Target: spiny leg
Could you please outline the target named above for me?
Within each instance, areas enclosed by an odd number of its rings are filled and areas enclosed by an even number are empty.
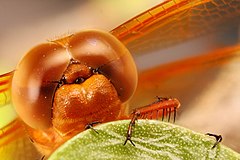
[[[210,133],[206,133],[206,135],[215,137],[216,141],[213,146],[212,149],[216,147],[222,140],[222,136],[220,135],[218,135]]]
[[[157,110],[156,113],[156,120],[158,120],[159,116],[158,118],[159,113],[159,110]]]
[[[151,113],[151,118],[154,111],[157,111],[162,109],[162,120],[164,119],[165,111],[166,113],[166,118],[167,116],[167,109],[169,109],[169,116],[168,118],[170,122],[171,115],[170,115],[172,111],[177,112],[176,111],[176,109],[180,107],[180,102],[175,98],[164,98],[158,97],[157,96],[158,100],[149,105],[139,108],[134,110],[132,114],[133,114],[133,116],[129,124],[128,129],[126,136],[126,140],[125,139],[124,146],[129,140],[134,147],[135,145],[131,139],[133,130],[133,126],[135,125],[135,122],[140,116],[141,118],[148,117],[148,113]],[[175,122],[176,113],[174,113],[174,120]],[[172,110],[171,109],[171,108],[175,108]],[[156,117],[158,118],[157,115]]]
[[[163,109],[162,114],[162,122],[164,119],[165,109]]]
[[[171,108],[169,108],[169,113],[168,118],[168,122],[170,122],[171,114]]]
[[[174,116],[173,123],[175,123],[176,115],[176,107],[174,107]]]
[[[149,120],[150,119],[154,118],[153,117],[153,112],[150,112]]]

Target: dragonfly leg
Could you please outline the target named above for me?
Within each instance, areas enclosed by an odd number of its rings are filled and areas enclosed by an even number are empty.
[[[95,122],[88,123],[85,127],[85,129],[91,129],[97,133],[98,134],[99,134],[97,130],[92,127],[96,124],[102,123],[98,121],[93,121]]]
[[[156,120],[160,118],[161,116],[161,119],[163,122],[166,117],[166,121],[170,122],[172,119],[174,123],[175,122],[176,114],[177,109],[180,107],[180,102],[175,98],[171,98],[157,97],[157,100],[154,102],[148,105],[138,108],[137,108],[138,110],[141,114],[141,118],[144,119],[156,119]]]
[[[34,143],[33,139],[30,137],[29,136],[29,140],[33,143]]]
[[[220,135],[218,135],[210,133],[206,133],[206,135],[210,136],[215,137],[216,141],[213,146],[212,149],[216,147],[222,140],[222,136]]]
[[[45,159],[45,155],[44,154],[41,158],[41,160],[44,160]]]
[[[129,124],[128,129],[126,136],[126,140],[125,139],[124,146],[127,142],[128,141],[130,141],[133,146],[135,146],[135,145],[131,139],[132,135],[133,127],[135,125],[135,121],[136,122],[138,117],[141,116],[140,112],[138,110],[134,110],[132,114],[133,114],[133,116]]]
[[[176,108],[177,110],[180,106],[180,102],[175,98],[169,98],[157,97],[157,101],[156,101],[151,104],[144,106],[140,108],[135,109],[132,113],[133,116],[129,124],[128,129],[126,136],[126,141],[125,139],[124,146],[129,140],[134,147],[135,145],[131,139],[134,125],[138,118],[142,118],[143,119],[147,118],[154,119],[154,118],[157,119],[159,118],[158,112],[159,114],[159,110],[162,110],[162,121],[164,118],[165,113],[168,120],[169,122],[171,117],[171,112],[174,112],[174,120],[175,122],[176,112]],[[155,112],[156,112],[156,116],[155,114],[152,113]],[[153,116],[155,115],[155,117]]]

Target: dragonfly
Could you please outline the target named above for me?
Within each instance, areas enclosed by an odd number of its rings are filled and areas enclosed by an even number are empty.
[[[109,31],[113,35],[119,39],[130,51],[137,61],[142,57],[146,60],[145,56],[149,55],[153,56],[155,50],[160,50],[162,54],[166,54],[171,57],[178,57],[182,43],[189,43],[187,49],[191,49],[200,54],[190,57],[186,57],[176,61],[163,64],[147,70],[143,70],[139,72],[139,81],[137,89],[132,99],[129,103],[130,111],[134,107],[146,105],[157,95],[165,95],[174,97],[178,97],[181,102],[182,106],[176,120],[178,124],[191,128],[195,130],[205,132],[210,131],[215,133],[219,132],[223,135],[225,144],[239,152],[240,146],[236,142],[240,141],[237,134],[240,128],[237,126],[238,118],[239,106],[237,89],[239,80],[238,71],[240,47],[237,40],[237,32],[239,27],[240,5],[237,0],[226,1],[222,0],[169,0],[163,2]],[[25,131],[23,125],[17,117],[15,120],[10,119],[8,124],[3,127],[0,132],[0,156],[9,159],[33,159],[41,156],[35,148]],[[1,75],[0,80],[0,98],[1,110],[11,108],[11,95],[10,84],[13,72]],[[201,42],[205,41],[210,42],[217,39],[217,44],[209,51],[204,51],[199,48],[194,48],[191,44],[192,41],[198,40]],[[235,35],[235,41],[231,39],[228,35]],[[225,43],[222,39],[230,39],[230,42]],[[176,51],[168,50],[173,47],[176,47]],[[169,52],[177,53],[170,55]],[[149,60],[151,64],[153,60]]]

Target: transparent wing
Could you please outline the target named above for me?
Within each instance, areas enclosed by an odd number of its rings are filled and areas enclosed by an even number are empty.
[[[217,41],[218,44],[215,47],[215,51],[210,51],[201,56],[187,60],[183,60],[162,65],[146,71],[141,71],[139,81],[139,85],[136,94],[131,102],[131,106],[141,106],[152,102],[155,96],[170,96],[179,98],[182,103],[182,109],[179,113],[177,122],[194,129],[206,132],[225,133],[224,138],[224,142],[234,149],[238,150],[240,137],[235,133],[239,133],[239,130],[233,130],[233,128],[239,129],[235,122],[239,122],[239,118],[234,116],[239,113],[238,92],[239,70],[238,61],[239,48],[235,42],[222,45],[222,41]],[[134,56],[150,54],[156,50],[162,50],[187,41],[192,41],[197,37],[201,37],[205,35],[220,33],[228,33],[233,30],[238,30],[240,11],[240,3],[236,0],[168,0],[163,3],[133,18],[111,31],[118,38],[125,43]],[[0,156],[9,159],[40,159],[38,154],[25,134],[20,122],[17,118],[15,121],[11,120],[8,125],[2,126],[2,134],[0,131]],[[3,107],[10,108],[10,94],[5,92],[9,85],[3,91],[1,87],[0,97],[1,111]],[[0,87],[5,86],[5,82],[0,78]],[[182,50],[176,50],[176,56]],[[174,57],[171,53],[166,56]],[[162,59],[159,57],[152,57],[155,59]],[[220,35],[217,39],[222,40]],[[8,77],[4,75],[0,77]]]
[[[130,105],[134,107],[148,104],[155,96],[172,97],[178,98],[181,103],[181,107],[177,115],[176,123],[177,123],[197,131],[204,133],[209,132],[221,134],[224,138],[224,144],[239,152],[240,152],[240,143],[239,145],[240,137],[239,135],[240,129],[239,123],[240,119],[240,102],[239,98],[240,94],[239,89],[240,91],[240,45],[229,47],[221,48],[204,55],[184,60],[163,65],[141,73],[139,77],[139,85]]]
[[[239,0],[178,0],[167,0],[162,3],[131,19],[125,23],[116,28],[110,32],[117,37],[125,44],[133,54],[143,54],[150,53],[158,49],[165,48],[177,43],[184,42],[190,39],[206,34],[211,34],[217,32],[226,32],[238,28],[240,16],[240,5]]]
[[[10,86],[13,72],[8,73],[3,75],[0,75],[0,155],[1,159],[14,160],[29,160],[40,159],[40,154],[38,153],[26,134],[23,126],[20,120],[17,118],[13,108],[11,104],[10,90]]]
[[[9,90],[12,77],[13,72],[11,72],[1,75],[0,76],[0,107],[2,107],[9,103],[10,103],[10,90]]]
[[[37,160],[41,159],[41,156],[33,145],[28,136],[27,136],[23,126],[22,125],[21,121],[17,119],[18,120],[15,120],[11,123],[5,127],[1,129],[0,140],[0,152],[1,158],[5,159],[14,160]]]
[[[111,31],[113,34],[126,44],[135,57],[137,61],[142,57],[142,61],[137,66],[142,69],[139,74],[139,83],[137,91],[130,105],[133,107],[141,106],[149,103],[153,100],[155,96],[172,97],[178,98],[182,104],[178,115],[177,123],[203,133],[210,132],[222,134],[224,138],[224,143],[235,150],[240,152],[240,147],[239,143],[240,139],[239,133],[240,127],[238,123],[240,120],[240,103],[239,99],[240,93],[240,79],[239,75],[240,71],[240,60],[239,56],[240,52],[239,34],[240,14],[240,4],[238,0],[194,0],[190,1],[180,0],[169,0],[137,16],[120,26]],[[150,69],[142,68],[146,61],[154,64],[156,60],[159,60],[155,67]],[[158,51],[161,54],[151,54]]]

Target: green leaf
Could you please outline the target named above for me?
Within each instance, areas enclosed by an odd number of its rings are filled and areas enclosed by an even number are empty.
[[[123,144],[126,138],[126,134],[130,120],[125,120],[119,121],[105,123],[94,128],[99,132],[97,133],[91,129],[85,131],[72,138],[56,150],[48,160],[60,160],[67,159],[65,160],[94,159],[119,159],[130,160],[145,159],[149,160],[156,159],[219,159],[240,159],[240,154],[220,144],[211,149],[215,142],[215,139],[206,135],[197,133],[185,128],[179,126],[164,122],[152,120],[138,120],[135,125],[132,136],[132,139],[136,146],[134,146],[129,142],[124,146]]]

